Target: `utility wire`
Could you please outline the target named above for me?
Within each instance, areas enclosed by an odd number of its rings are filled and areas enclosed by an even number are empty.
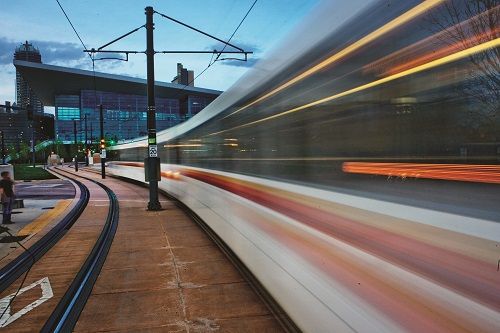
[[[94,87],[94,112],[97,112],[97,102],[96,85],[95,64],[95,59],[91,52],[85,52],[89,55],[91,62],[92,60],[93,83]],[[66,12],[59,1],[60,0],[56,0],[59,6],[71,27],[75,33],[77,37],[81,43],[85,51],[87,48],[79,34],[68,16]],[[85,142],[85,149],[87,149],[88,142]]]
[[[83,41],[72,23],[65,11],[61,4],[60,4],[59,0],[56,0],[59,6],[72,28],[85,50],[87,49]],[[93,61],[92,57],[90,53],[90,51],[88,54],[92,61]]]
[[[212,66],[215,62],[219,61],[219,59],[221,55],[224,51],[229,43],[243,23],[257,2],[259,0],[254,0],[253,4],[250,7],[228,40],[224,44],[224,46],[220,53],[219,51],[217,57],[212,62],[213,56],[213,54],[211,60],[209,63],[209,65],[186,85],[181,89],[181,91],[185,89]]]
[[[214,61],[214,62],[218,60],[221,55],[226,48],[228,44],[234,36],[246,18],[257,2],[257,0],[255,0],[242,19],[230,37],[224,46],[222,50],[218,55]]]

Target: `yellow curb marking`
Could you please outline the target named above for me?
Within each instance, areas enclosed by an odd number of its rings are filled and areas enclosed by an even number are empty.
[[[58,201],[54,208],[44,213],[37,218],[31,223],[22,228],[17,234],[17,236],[27,236],[34,233],[37,233],[65,211],[72,201],[72,199],[67,199]]]

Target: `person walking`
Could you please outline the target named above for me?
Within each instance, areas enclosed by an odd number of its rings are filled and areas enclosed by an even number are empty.
[[[1,172],[0,189],[0,193],[3,211],[3,219],[2,224],[12,224],[11,217],[12,209],[14,202],[14,183],[10,177],[9,171],[5,171]]]

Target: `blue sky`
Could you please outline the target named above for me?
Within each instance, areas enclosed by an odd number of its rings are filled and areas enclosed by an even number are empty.
[[[144,7],[151,6],[157,11],[173,17],[225,40],[230,36],[254,0],[171,0],[153,1],[131,0],[114,1],[106,0],[59,0],[88,48],[98,47],[127,32],[145,23]],[[15,69],[12,63],[12,57],[15,47],[27,39],[41,50],[43,63],[86,69],[91,69],[91,62],[82,51],[81,45],[55,0],[38,1],[34,0],[24,0],[8,1],[3,0],[0,5],[2,16],[0,23],[0,102],[14,101],[15,92]],[[257,52],[252,59],[259,59],[293,28],[316,4],[319,0],[258,0],[255,6],[232,40],[232,43]],[[155,50],[212,50],[217,42],[155,15]],[[213,66],[195,82],[195,86],[225,90],[243,74],[253,62],[246,64],[238,62],[218,62]],[[155,61],[156,80],[169,81],[176,75],[176,63],[181,62],[189,69],[194,70],[197,76],[210,62],[210,55],[157,55]],[[96,71],[146,78],[145,55],[130,55],[130,62],[106,61],[96,61]],[[145,50],[145,30],[143,29],[110,47],[114,49]]]

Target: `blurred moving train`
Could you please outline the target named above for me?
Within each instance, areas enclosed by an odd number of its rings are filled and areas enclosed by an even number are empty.
[[[465,0],[391,1],[341,0],[321,3],[283,44],[256,64],[248,74],[191,120],[159,133],[162,180],[158,185],[188,205],[230,246],[302,330],[312,332],[500,332],[500,274],[497,269],[500,256],[500,139],[499,95],[500,91],[500,3],[492,0]],[[142,138],[113,147],[108,170],[114,174],[144,181],[143,162],[148,143]]]

